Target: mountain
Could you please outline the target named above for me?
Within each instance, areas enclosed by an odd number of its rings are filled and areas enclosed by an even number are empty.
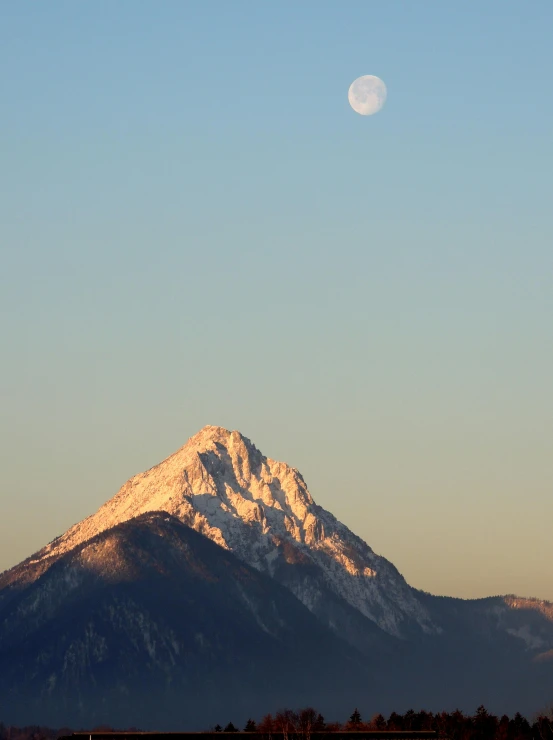
[[[413,633],[433,633],[439,630],[432,620],[428,610],[392,564],[379,555],[331,514],[315,503],[299,471],[262,455],[252,443],[238,432],[207,426],[190,439],[187,444],[157,466],[130,479],[119,492],[93,515],[71,528],[33,557],[29,563],[47,567],[59,556],[98,533],[145,512],[163,510],[176,517],[262,572],[267,573],[285,585],[312,611],[339,632],[374,634],[369,621],[391,635],[403,637]],[[10,578],[26,578],[27,561],[20,570],[14,570]],[[351,638],[356,643],[364,641],[361,635]]]
[[[92,725],[108,721],[119,726],[138,725],[157,728],[202,727],[246,715],[258,706],[272,708],[320,699],[333,706],[334,676],[340,676],[343,686],[368,685],[368,671],[348,645],[331,634],[288,590],[166,513],[146,513],[93,537],[60,557],[46,572],[23,587],[9,587],[0,614],[0,707],[14,723],[36,717],[53,724]]]
[[[0,576],[0,674],[8,677],[13,705],[42,712],[48,707],[81,707],[81,717],[91,717],[90,701],[114,717],[113,691],[127,692],[129,709],[137,697],[156,698],[157,705],[166,706],[194,686],[196,698],[185,715],[189,724],[210,706],[250,706],[249,712],[269,710],[276,696],[262,680],[265,652],[275,676],[285,676],[282,651],[296,662],[281,696],[296,706],[307,695],[323,710],[347,712],[349,704],[367,707],[364,713],[420,706],[435,710],[459,705],[469,711],[484,701],[494,711],[535,711],[553,697],[553,604],[512,596],[469,601],[431,596],[410,587],[395,567],[314,501],[299,471],[265,456],[241,433],[208,425],[162,463],[130,479],[108,503],[21,564]],[[175,659],[174,668],[161,670],[137,635],[133,609],[155,625],[157,644],[169,644],[173,633],[183,645],[190,625],[198,625],[212,611],[216,592],[222,595],[215,609],[226,624],[230,601],[225,595],[237,590],[234,569],[220,566],[213,590],[198,586],[193,609],[173,602],[173,584],[189,577],[190,564],[171,555],[177,565],[166,570],[167,553],[180,550],[173,535],[176,526],[198,568],[201,561],[238,563],[251,574],[239,600],[252,627],[225,638],[215,630],[208,639],[214,650],[200,672],[196,647],[189,662]],[[289,617],[279,611],[287,637],[251,621],[265,598],[284,605]],[[95,650],[109,657],[110,677],[78,658],[93,627]],[[150,703],[140,700],[143,716],[160,724]],[[86,586],[68,590],[75,573],[86,574]],[[258,578],[267,590],[262,599],[249,591]],[[89,626],[85,605],[97,602],[99,610]],[[116,666],[124,664],[139,683],[129,684]],[[262,651],[251,651],[250,633],[254,641],[269,641]],[[77,677],[68,669],[72,661],[82,666]],[[318,651],[305,639],[308,631],[318,645]],[[125,600],[132,591],[135,607],[130,608]],[[153,563],[145,570],[150,544]],[[59,605],[51,610],[45,593]],[[144,527],[154,528],[157,534],[144,535]],[[137,544],[138,530],[148,547]],[[36,614],[51,615],[39,624]],[[68,686],[77,694],[69,702]],[[250,672],[243,672],[244,655]]]

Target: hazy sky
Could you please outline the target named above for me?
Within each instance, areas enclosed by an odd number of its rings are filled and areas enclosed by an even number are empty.
[[[0,444],[0,570],[15,564],[111,497],[129,476],[158,463],[207,423],[241,430],[266,454],[300,468],[315,498],[395,564],[414,587],[464,597],[510,592],[553,599],[553,207],[553,4],[550,0],[449,2],[281,0],[269,2],[97,0],[79,3],[51,1],[47,3],[0,3],[0,302],[2,334]],[[365,119],[351,111],[346,95],[353,78],[376,74],[388,84],[388,102],[379,114]]]

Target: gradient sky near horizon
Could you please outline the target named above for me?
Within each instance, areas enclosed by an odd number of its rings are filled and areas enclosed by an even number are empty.
[[[191,0],[97,0],[78,3],[1,3],[0,7],[0,309],[2,317],[0,448],[0,571],[13,565],[98,508],[132,475],[159,462],[207,423],[238,429],[270,457],[285,460],[301,470],[315,499],[392,561],[414,587],[467,598],[508,592],[553,600],[553,207],[553,5],[550,0],[453,2],[280,0],[274,2]],[[346,95],[353,78],[374,73],[388,84],[388,102],[379,114],[365,119],[351,111]]]

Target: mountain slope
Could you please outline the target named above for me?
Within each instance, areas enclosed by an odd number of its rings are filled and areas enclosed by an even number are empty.
[[[341,688],[368,687],[367,672],[346,643],[334,637],[290,592],[166,513],[148,513],[111,529],[72,549],[35,580],[7,588],[13,594],[0,605],[0,713],[10,722],[34,721],[91,726],[100,722],[160,728],[204,727],[232,717],[240,718],[260,707],[273,708],[303,702],[326,701],[329,706],[337,706],[333,696],[337,681]]]

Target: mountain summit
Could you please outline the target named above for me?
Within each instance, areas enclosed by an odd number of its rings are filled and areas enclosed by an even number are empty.
[[[404,637],[413,630],[431,633],[437,631],[427,610],[393,565],[378,554],[331,514],[315,503],[301,474],[294,468],[266,457],[242,433],[215,426],[206,426],[177,451],[158,465],[130,479],[119,492],[93,515],[72,527],[35,556],[35,560],[46,563],[101,532],[147,512],[164,510],[233,553],[242,560],[282,582],[313,612],[340,632],[345,620],[352,621],[351,607],[390,635]]]

